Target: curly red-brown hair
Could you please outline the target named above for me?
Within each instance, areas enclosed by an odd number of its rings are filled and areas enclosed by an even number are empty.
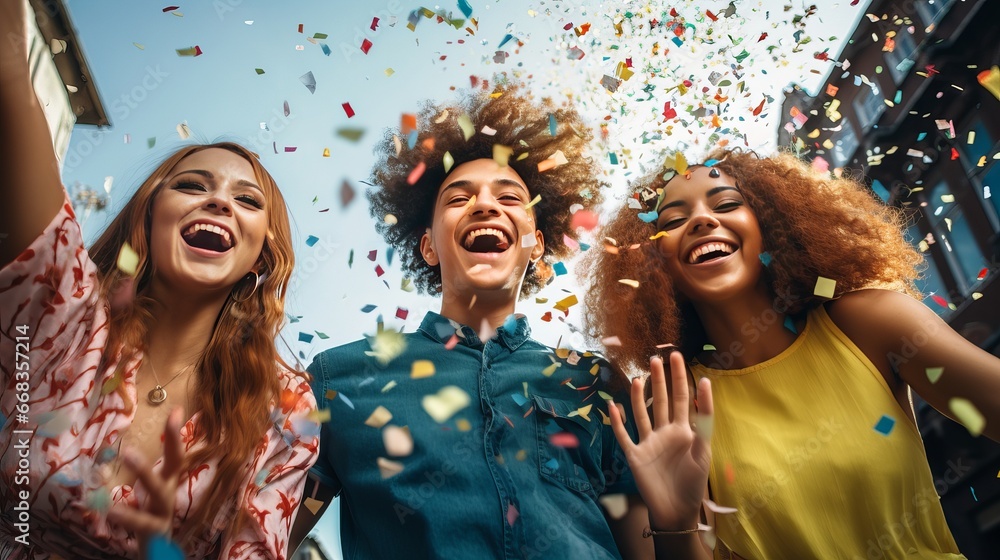
[[[491,90],[470,90],[456,104],[425,104],[417,117],[418,132],[415,144],[409,149],[407,135],[389,128],[376,149],[377,160],[370,179],[374,186],[367,194],[376,227],[388,244],[398,249],[404,271],[411,275],[417,288],[426,293],[439,294],[442,284],[440,267],[427,265],[420,251],[420,238],[431,224],[438,190],[446,178],[445,154],[449,153],[453,162],[449,170],[473,159],[494,158],[494,145],[501,145],[513,149],[507,164],[524,180],[532,197],[539,195],[541,200],[533,207],[537,226],[544,236],[545,254],[538,263],[529,265],[521,290],[522,297],[531,294],[544,285],[551,275],[551,263],[568,256],[570,250],[564,242],[564,235],[576,240],[570,208],[575,204],[587,209],[596,206],[603,200],[601,170],[587,153],[593,134],[570,105],[558,106],[549,98],[536,103],[518,84],[506,84]],[[569,162],[545,171],[539,171],[539,164],[560,150]],[[422,164],[425,170],[413,184],[407,179]],[[474,132],[467,140],[463,129],[471,124]],[[393,224],[385,220],[387,214],[396,218]]]
[[[923,258],[904,238],[905,215],[898,209],[884,205],[859,181],[850,177],[835,178],[815,170],[787,152],[764,158],[752,153],[737,151],[719,151],[710,156],[717,168],[731,176],[760,224],[764,248],[771,258],[765,272],[773,295],[783,295],[789,304],[788,314],[795,316],[828,301],[813,294],[818,275],[837,281],[834,298],[865,287],[889,287],[921,299],[915,284]],[[690,360],[707,341],[700,319],[673,284],[650,237],[656,232],[654,224],[641,222],[636,210],[625,204],[602,230],[602,236],[616,240],[616,246],[590,253],[582,264],[589,277],[590,290],[586,302],[589,318],[588,333],[596,339],[616,335],[622,345],[607,347],[607,355],[622,372],[630,368],[647,369],[649,357],[658,352],[657,345],[676,343]],[[639,181],[638,190],[646,193],[661,192],[667,184],[662,171]],[[637,280],[640,284],[637,289],[621,283],[620,279]]]

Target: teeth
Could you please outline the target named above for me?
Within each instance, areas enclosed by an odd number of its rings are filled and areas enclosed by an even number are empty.
[[[184,235],[191,235],[202,230],[211,232],[222,237],[224,241],[223,245],[228,248],[232,246],[232,240],[228,231],[218,226],[204,223],[197,223],[191,225],[184,233]]]
[[[719,251],[730,254],[734,252],[735,248],[726,243],[712,242],[700,246],[690,253],[689,258],[689,263],[692,264],[696,263],[697,259],[701,256],[708,253]]]
[[[465,247],[467,248],[471,247],[477,237],[483,235],[491,235],[508,242],[510,241],[506,239],[506,235],[500,230],[493,228],[482,228],[473,231],[468,234],[464,243]]]

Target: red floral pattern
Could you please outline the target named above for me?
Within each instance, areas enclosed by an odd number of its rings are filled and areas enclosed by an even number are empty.
[[[72,208],[68,200],[40,237],[14,261],[0,271],[0,515],[0,560],[35,558],[137,558],[137,543],[133,535],[106,523],[102,507],[139,506],[148,496],[142,485],[107,488],[102,481],[122,435],[135,419],[117,392],[102,396],[101,386],[113,376],[116,363],[100,372],[98,367],[108,336],[109,303],[99,297],[96,266],[89,258]],[[251,559],[285,559],[288,537],[308,471],[318,455],[318,426],[306,416],[317,407],[309,386],[299,375],[280,369],[283,391],[272,410],[273,425],[249,459],[241,497],[251,515],[238,534],[228,534],[222,530],[235,514],[236,500],[221,504],[214,523],[185,551],[189,558]],[[196,508],[214,476],[216,461],[194,466],[182,479],[176,495],[175,528]],[[29,365],[27,380],[18,378],[14,359],[19,326],[26,326],[30,344]],[[27,491],[29,512],[27,547],[17,541],[21,491]],[[135,375],[141,356],[127,366],[122,382],[132,402],[136,402]],[[187,452],[201,444],[193,439],[198,420],[196,413],[180,430]],[[27,393],[30,410],[28,422],[21,423],[17,415],[18,395]],[[19,450],[26,439],[29,468],[19,474]]]

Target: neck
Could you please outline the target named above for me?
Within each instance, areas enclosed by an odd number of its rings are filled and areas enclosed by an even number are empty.
[[[786,298],[772,293],[763,277],[750,294],[744,293],[732,299],[720,302],[692,302],[710,343],[716,347],[716,351],[709,354],[703,363],[711,367],[722,369],[737,369],[759,364],[778,355],[794,342],[796,335],[784,327],[787,309],[791,302]]]
[[[219,313],[227,298],[227,294],[210,294],[200,297],[187,294],[180,296],[166,294],[167,290],[154,286],[150,294],[156,303],[151,307],[152,320],[147,331],[145,345],[145,354],[156,366],[157,372],[161,372],[166,376],[198,361],[206,348],[210,339]]]
[[[491,329],[495,330],[501,326],[509,315],[514,313],[517,297],[505,292],[500,293],[478,294],[474,297],[470,294],[459,294],[445,291],[442,295],[441,315],[447,318],[477,330],[480,329],[484,320],[488,323]]]

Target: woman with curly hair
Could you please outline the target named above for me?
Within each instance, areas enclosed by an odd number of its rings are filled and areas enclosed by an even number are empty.
[[[0,218],[6,236],[0,250],[0,558],[140,558],[148,555],[147,545],[157,538],[175,539],[187,558],[282,559],[301,488],[318,450],[318,427],[304,416],[316,407],[306,379],[283,362],[274,347],[293,261],[287,210],[276,184],[251,151],[232,143],[191,146],[175,152],[152,172],[88,252],[61,181],[45,116],[31,84],[24,32],[26,2],[13,1],[0,10],[0,34],[12,41],[0,60],[0,110],[4,118]]]
[[[574,109],[534,100],[514,86],[473,92],[455,104],[427,104],[417,117],[417,138],[406,141],[407,130],[386,134],[378,149],[369,196],[371,212],[387,242],[400,251],[402,265],[424,292],[441,294],[441,313],[428,312],[416,333],[392,336],[390,332],[323,352],[310,366],[321,409],[328,408],[334,421],[321,428],[321,456],[312,472],[320,486],[306,489],[305,497],[325,503],[340,494],[343,555],[352,558],[617,558],[637,552],[612,532],[633,520],[608,521],[598,499],[605,494],[635,494],[630,473],[606,418],[607,405],[598,395],[611,371],[599,356],[549,348],[531,338],[527,318],[514,312],[517,300],[544,285],[551,261],[568,256],[573,205],[588,209],[601,200],[600,170],[586,155],[591,134]],[[293,542],[304,536],[320,513],[301,511]],[[393,342],[404,347],[392,353],[383,347]],[[628,530],[626,537],[637,537],[640,530]]]
[[[934,407],[953,418],[971,403],[985,418],[985,433],[995,440],[1000,434],[1000,361],[961,337],[921,303],[914,282],[922,258],[903,238],[901,213],[878,202],[856,181],[817,173],[789,154],[762,158],[750,153],[722,152],[704,164],[645,180],[633,204],[622,208],[604,231],[609,249],[593,258],[589,305],[594,336],[617,335],[623,344],[608,349],[609,358],[622,369],[652,366],[655,429],[642,406],[634,408],[641,439],[636,446],[623,430],[616,430],[649,509],[653,536],[676,552],[695,559],[713,556],[697,539],[706,483],[712,500],[737,511],[717,515],[715,558],[921,557],[961,558],[940,507],[909,399],[911,387]],[[697,404],[706,415],[687,426],[686,398],[685,361],[699,383]],[[679,347],[670,364],[675,422],[671,422],[662,361],[647,357],[671,343]],[[633,381],[632,402],[642,403],[644,380]],[[638,289],[619,283],[623,277],[639,281]],[[972,432],[983,428],[966,419]],[[612,423],[619,428],[618,415],[612,410]]]

